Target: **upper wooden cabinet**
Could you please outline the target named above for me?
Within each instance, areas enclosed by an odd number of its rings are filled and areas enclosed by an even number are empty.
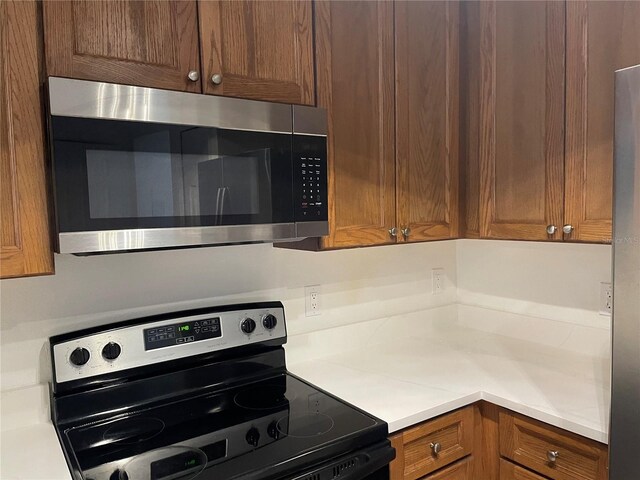
[[[328,110],[329,126],[328,134],[330,236],[324,238],[321,247],[326,248],[359,246],[394,243],[396,238],[388,232],[396,225],[394,131],[393,4],[385,1],[376,2],[317,2],[316,7],[316,44],[318,105]]]
[[[244,1],[198,1],[202,57],[203,61],[203,85],[205,93],[309,105],[315,104],[313,41],[313,21],[311,1]]]
[[[454,238],[458,235],[459,131],[459,2],[410,2],[402,1],[395,4],[396,136],[397,214],[400,240],[409,241]]]
[[[567,3],[567,76],[565,224],[572,226],[572,231],[564,237],[570,240],[604,242],[611,239],[614,120],[614,70],[640,64],[640,1],[617,2],[599,1],[573,1]]]
[[[41,93],[42,52],[39,5],[34,1],[1,1],[0,6],[0,70],[2,77],[0,84],[0,278],[53,273],[53,260],[49,231],[46,184],[46,174]]]
[[[196,92],[200,92],[200,63],[199,59],[197,7],[195,0],[168,1],[164,0],[110,0],[106,1],[84,0],[68,1],[43,1],[47,75],[90,80]]]
[[[477,192],[478,197],[469,199],[471,207],[478,209],[477,225],[479,237],[488,238],[543,240],[560,240],[561,233],[547,234],[547,225],[561,225],[563,213],[564,117],[564,69],[565,3],[552,1],[487,2],[471,6],[466,12],[476,16],[468,18],[467,60],[479,63],[472,73],[476,77],[466,82],[478,84],[467,96],[472,114],[477,115],[477,120],[466,126],[476,145],[465,146],[478,157],[468,160],[476,163],[475,176],[467,175],[467,182],[479,182],[479,186],[470,190]]]
[[[320,2],[316,4],[316,49],[318,105],[329,111],[329,179],[330,235],[321,241],[320,248],[353,247],[456,237],[458,230],[458,28],[459,7],[457,2]]]
[[[604,242],[611,239],[612,205],[614,70],[640,63],[640,3],[587,1],[551,2],[524,1],[520,2],[470,2],[463,4],[462,61],[462,149],[464,161],[463,191],[466,199],[463,215],[466,237]]]

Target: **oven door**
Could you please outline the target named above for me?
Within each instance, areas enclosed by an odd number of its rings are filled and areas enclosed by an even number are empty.
[[[205,96],[123,86],[50,78],[50,93],[51,113],[49,120],[58,234],[58,252],[63,253],[85,253],[231,243],[268,241],[295,238],[293,167],[293,143],[291,106]],[[60,98],[73,98],[74,104],[60,104]]]

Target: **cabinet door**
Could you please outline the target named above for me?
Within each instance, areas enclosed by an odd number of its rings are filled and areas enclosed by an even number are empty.
[[[393,48],[393,3],[384,1],[377,2],[343,1],[337,2],[317,2],[316,7],[316,43],[318,104],[328,110],[328,119],[330,235],[323,240],[323,248],[349,247],[393,243],[396,239],[388,233],[396,225],[395,210],[394,95]]]
[[[43,1],[47,75],[169,89],[200,92],[197,12],[195,0],[164,1],[160,0],[76,0],[72,1]],[[194,72],[195,81],[189,78],[189,71]]]
[[[39,32],[40,16],[38,3],[34,1],[1,1],[0,6],[0,71],[3,77],[0,86],[0,277],[4,278],[49,273],[53,273],[53,261],[49,234],[43,125],[44,121],[40,94],[42,50],[41,37]]]
[[[565,239],[583,241],[610,242],[612,221],[612,192],[614,117],[614,70],[640,64],[640,1],[576,1],[567,3],[567,90],[565,220],[574,230]]]
[[[415,241],[450,238],[458,236],[458,141],[459,103],[458,98],[459,2],[397,2],[395,6],[396,124],[397,197],[398,221],[404,241]]]
[[[480,235],[486,238],[537,240],[562,240],[561,229],[553,235],[546,235],[547,224],[562,227],[563,209],[564,126],[564,74],[565,2],[519,1],[486,1],[479,4],[480,64],[479,107]]]
[[[272,101],[311,105],[315,103],[314,84],[312,9],[311,1],[302,0],[284,1],[234,1],[198,1],[203,67],[203,84],[205,93]]]

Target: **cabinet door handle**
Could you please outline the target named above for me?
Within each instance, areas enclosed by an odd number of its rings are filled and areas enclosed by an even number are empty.
[[[211,81],[214,85],[218,85],[222,83],[222,75],[218,73],[211,75]]]
[[[190,70],[187,76],[190,81],[195,82],[199,80],[199,72],[195,70]]]
[[[568,234],[567,235],[572,233],[574,229],[572,225],[568,224],[565,224],[562,229],[564,234]]]
[[[558,228],[554,225],[549,225],[546,227],[546,231],[548,235],[552,235],[556,233],[557,229]]]
[[[550,450],[548,451],[547,452],[547,458],[550,463],[555,463],[557,459],[559,456],[559,452],[554,450]]]
[[[389,229],[388,232],[390,236],[395,237],[397,236],[397,228],[395,227],[393,227]]]
[[[406,238],[408,238],[411,232],[410,228],[408,227],[406,227],[401,230],[401,231],[406,240]]]
[[[441,444],[438,442],[433,442],[429,444],[432,450],[433,454],[437,455],[440,453],[441,449]]]

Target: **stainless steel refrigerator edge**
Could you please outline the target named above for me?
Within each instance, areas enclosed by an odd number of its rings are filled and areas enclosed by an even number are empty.
[[[640,462],[638,456],[640,445],[640,65],[617,71],[615,75],[615,147],[613,263],[614,298],[612,324],[612,387],[610,433],[610,480],[629,480],[640,479]]]

